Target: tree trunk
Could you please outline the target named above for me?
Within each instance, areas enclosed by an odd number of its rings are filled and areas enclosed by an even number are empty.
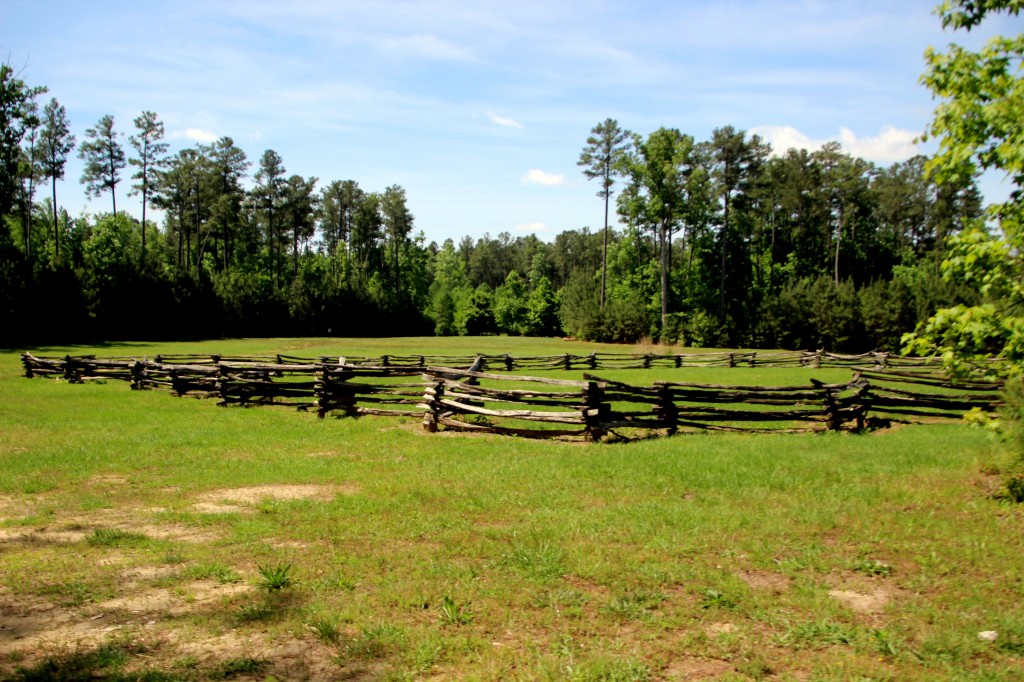
[[[58,215],[56,193],[56,177],[55,174],[52,178],[52,211],[53,217],[55,242],[54,246],[55,252],[55,260],[59,262],[59,234]]]
[[[664,342],[664,336],[667,326],[668,292],[668,249],[666,244],[667,238],[667,225],[663,222],[659,230],[660,251],[661,269],[660,277],[661,283],[661,336],[660,341]]]
[[[142,202],[141,245],[141,263],[144,267],[146,254],[146,219],[147,187],[146,170],[143,166]]]
[[[609,223],[608,217],[609,213],[609,201],[610,195],[606,189],[605,200],[604,225],[602,252],[601,286],[600,297],[600,308],[603,312],[606,302],[606,283],[607,261],[607,251]]]
[[[24,230],[25,240],[26,260],[31,261],[31,237],[32,219],[34,204],[34,194],[35,190],[34,183],[34,169],[30,170],[29,183],[28,209],[26,217],[25,232]],[[30,158],[32,152],[30,150]]]
[[[721,235],[720,290],[720,310],[721,322],[725,321],[726,301],[726,253],[729,230],[729,192],[727,188],[724,197],[724,210],[722,231]],[[728,171],[728,165],[726,165],[726,175]]]

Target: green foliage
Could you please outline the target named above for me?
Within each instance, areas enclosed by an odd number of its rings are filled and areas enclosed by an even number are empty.
[[[871,576],[887,577],[892,574],[893,570],[891,565],[883,561],[876,559],[863,558],[854,563],[853,570]]]
[[[226,660],[218,664],[210,673],[211,679],[229,679],[237,676],[257,674],[265,670],[269,663],[267,660],[250,657],[240,657]]]
[[[988,168],[1004,173],[1014,188],[1007,202],[988,207],[988,220],[998,223],[1002,234],[994,234],[979,222],[951,240],[943,268],[943,276],[976,289],[983,299],[979,305],[943,308],[905,340],[907,352],[942,355],[950,369],[960,374],[970,373],[979,359],[999,356],[1007,361],[1006,372],[1015,375],[1024,370],[1024,316],[1020,313],[1024,298],[1024,193],[1024,143],[1019,138],[1020,122],[1024,117],[1024,80],[1019,71],[1024,52],[1024,34],[1010,37],[995,36],[977,53],[952,44],[947,53],[926,52],[928,66],[922,80],[940,101],[928,132],[939,141],[939,151],[927,166],[939,183],[961,183]],[[938,8],[944,26],[970,29],[991,13],[1005,11],[1015,15],[1022,9],[1018,0],[995,0],[980,5],[972,2],[946,2]]]
[[[459,603],[449,595],[443,595],[441,604],[439,608],[441,620],[444,624],[457,626],[470,624],[474,620],[474,616],[470,602]]]
[[[817,649],[837,645],[848,645],[854,642],[855,636],[854,630],[849,626],[838,623],[818,621],[798,624],[789,627],[785,633],[778,637],[778,644],[797,649],[808,648]]]
[[[528,539],[523,540],[515,538],[510,549],[503,557],[503,563],[512,567],[528,575],[544,579],[557,578],[565,573],[564,551],[550,540],[542,537],[533,536]]]
[[[604,610],[617,618],[625,620],[640,620],[648,617],[652,611],[665,601],[666,596],[661,592],[635,588],[628,588],[613,596],[605,606]]]
[[[258,565],[258,570],[261,577],[259,583],[260,587],[272,593],[292,586],[293,582],[290,572],[293,564]]]
[[[142,194],[142,223],[117,213],[72,220],[55,196],[35,202],[40,183],[60,179],[75,141],[65,111],[54,99],[40,113],[34,99],[45,89],[29,87],[5,64],[0,91],[0,328],[7,344],[119,338],[185,338],[349,333],[354,320],[363,335],[558,335],[628,344],[647,337],[659,342],[722,347],[782,346],[857,351],[895,347],[901,335],[939,307],[966,306],[921,333],[921,352],[945,352],[940,337],[963,332],[975,339],[965,353],[1018,352],[1017,331],[996,324],[1004,309],[968,311],[982,289],[993,303],[1000,287],[943,285],[934,274],[946,251],[945,239],[969,227],[980,214],[974,169],[995,168],[1020,176],[1020,156],[1013,134],[1020,115],[1020,92],[1013,68],[1019,61],[1019,39],[996,41],[973,58],[958,48],[947,55],[932,54],[924,81],[943,101],[930,134],[940,138],[941,154],[932,163],[919,156],[881,169],[830,144],[815,152],[772,150],[759,138],[725,124],[703,142],[670,127],[635,136],[610,118],[593,127],[577,162],[608,206],[620,177],[624,183],[616,202],[625,230],[567,229],[548,244],[532,235],[513,238],[508,232],[431,245],[415,229],[415,220],[401,185],[367,192],[354,180],[324,181],[286,172],[284,158],[266,149],[246,183],[252,164],[229,136],[166,156],[163,125],[153,111],[134,119],[132,191]],[[110,115],[89,130],[79,154],[86,160],[87,193],[115,191],[125,160]],[[944,22],[953,27],[972,27],[990,11],[1016,11],[1016,2],[944,4]],[[1010,234],[1019,217],[1005,206],[988,216]],[[993,262],[1022,251],[1012,238],[1007,247],[990,248]],[[162,226],[145,222],[150,204],[163,210]],[[992,276],[1011,280],[1019,264],[1012,262]],[[37,308],[52,311],[45,320],[33,314]]]
[[[79,146],[79,157],[85,162],[81,181],[86,187],[87,196],[99,197],[103,192],[110,192],[112,200],[112,212],[116,215],[116,187],[120,180],[120,172],[127,164],[125,155],[114,128],[114,120],[112,115],[104,115],[95,127],[86,130],[86,140]]]
[[[222,584],[236,583],[241,581],[241,577],[234,569],[219,563],[205,563],[192,566],[186,569],[185,575],[196,580],[214,580]]]
[[[347,658],[369,660],[384,658],[403,649],[406,645],[407,637],[403,629],[382,622],[375,625],[364,627],[357,636],[346,642],[343,648],[344,654]]]
[[[89,650],[78,650],[63,654],[50,655],[31,668],[18,667],[11,676],[4,678],[5,682],[81,682],[93,679],[147,679],[144,673],[129,675],[120,671],[132,657],[145,653],[148,649],[138,642],[110,642]]]
[[[727,596],[722,592],[713,588],[707,588],[701,595],[701,608],[708,609],[716,608],[728,610],[736,609],[738,605],[733,599]]]
[[[86,539],[87,543],[94,546],[105,547],[130,547],[144,542],[148,539],[144,534],[126,531],[120,529],[102,528],[97,528]]]
[[[493,307],[495,323],[499,332],[511,335],[527,335],[529,331],[529,320],[528,293],[526,285],[519,273],[513,270],[506,278],[504,283],[495,290]]]

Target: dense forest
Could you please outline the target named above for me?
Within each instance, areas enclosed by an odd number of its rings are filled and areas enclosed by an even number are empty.
[[[327,180],[287,172],[283,158],[269,148],[255,161],[228,136],[171,154],[158,115],[145,110],[135,119],[126,143],[112,116],[104,116],[77,142],[64,108],[5,64],[0,67],[0,342],[5,344],[278,335],[566,335],[597,341],[654,341],[701,346],[820,348],[842,351],[898,348],[901,336],[940,307],[973,302],[978,293],[953,287],[939,276],[945,241],[981,215],[980,195],[972,179],[939,185],[929,178],[921,156],[885,167],[848,155],[834,142],[817,151],[775,150],[757,136],[724,125],[703,141],[669,127],[635,135],[610,119],[595,125],[576,163],[596,189],[593,217],[605,216],[598,229],[565,229],[550,242],[506,233],[427,244],[401,187],[363,188],[355,179]],[[84,160],[83,191],[110,199],[110,212],[74,217],[61,207],[56,189],[72,152]],[[117,208],[117,198],[138,195],[139,218]],[[621,229],[609,228],[609,216],[617,215]],[[146,215],[159,208],[162,225]]]

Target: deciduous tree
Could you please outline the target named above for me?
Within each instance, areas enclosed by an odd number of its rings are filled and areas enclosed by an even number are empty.
[[[968,283],[984,296],[982,304],[941,309],[906,340],[908,350],[924,353],[940,352],[953,370],[969,371],[977,359],[999,356],[1006,360],[1009,373],[1024,374],[1024,140],[1021,135],[1024,118],[1024,78],[1020,77],[1024,54],[1024,34],[992,37],[978,53],[953,44],[945,54],[930,50],[925,54],[928,65],[922,81],[940,101],[927,133],[939,141],[939,150],[927,166],[938,183],[964,184],[984,169],[1003,173],[1013,188],[1007,201],[988,207],[987,218],[998,225],[1001,234],[992,234],[980,220],[953,238],[942,269],[948,278]],[[943,3],[938,10],[944,27],[970,30],[991,13],[1019,14],[1024,7],[1022,0],[959,1]]]

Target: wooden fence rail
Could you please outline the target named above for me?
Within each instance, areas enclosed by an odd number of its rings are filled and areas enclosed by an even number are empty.
[[[385,368],[392,372],[418,371],[430,366],[467,367],[477,362],[481,371],[566,370],[645,369],[696,367],[869,367],[876,370],[897,370],[916,373],[934,373],[942,369],[938,358],[909,358],[882,352],[846,355],[817,351],[731,351],[733,352],[657,353],[593,353],[582,355],[569,353],[546,356],[515,357],[509,354],[478,354],[463,356],[423,355],[385,355],[377,357],[340,356],[299,357],[280,354],[260,356],[236,356],[217,354],[159,354],[151,358],[78,356],[59,358],[40,358],[32,356],[33,368],[26,364],[26,373],[48,374],[47,366],[83,376],[91,376],[90,371],[97,370],[108,375],[135,362],[152,363],[161,367],[211,367],[223,365],[251,367],[265,365],[280,371],[285,367],[340,366]]]
[[[854,375],[848,383],[828,384],[815,380],[803,386],[754,386],[655,381],[651,386],[636,386],[584,373],[582,381],[508,373],[509,356],[474,356],[468,369],[419,364],[424,358],[385,356],[378,365],[354,358],[239,357],[184,355],[143,358],[79,356],[51,358],[22,354],[26,377],[52,377],[74,383],[109,379],[129,382],[133,389],[165,389],[176,395],[219,399],[219,405],[283,405],[317,412],[319,417],[376,415],[422,419],[426,430],[482,431],[532,437],[573,437],[597,439],[611,432],[625,431],[628,436],[706,430],[726,431],[833,430],[864,427],[869,421],[957,419],[966,411],[977,408],[993,413],[1001,406],[998,382],[953,382],[925,363],[883,369],[875,356],[870,367],[851,364],[865,356],[838,356],[829,361],[848,363]],[[751,362],[754,354],[705,354],[705,360],[735,367],[738,361]],[[587,357],[587,367],[612,363],[595,355]],[[551,358],[533,359],[549,370]],[[498,366],[499,372],[482,371],[489,364]],[[575,359],[563,360],[561,366],[574,366]],[[615,358],[625,364],[635,359]],[[650,361],[668,362],[663,356]]]

